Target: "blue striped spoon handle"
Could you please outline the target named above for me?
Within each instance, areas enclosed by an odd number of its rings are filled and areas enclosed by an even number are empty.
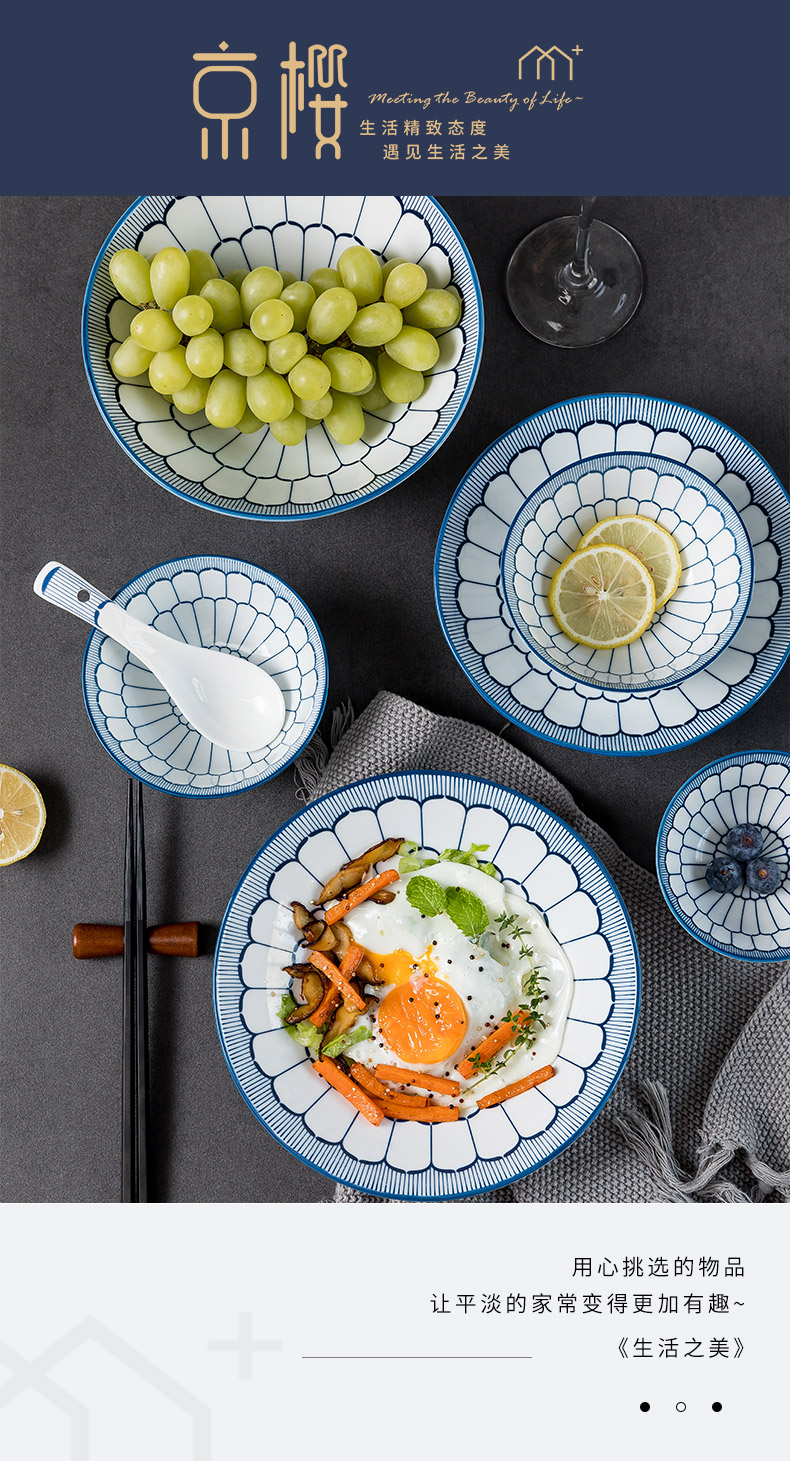
[[[70,569],[57,562],[50,562],[41,569],[34,582],[34,592],[46,601],[75,615],[93,626],[99,623],[99,610],[108,602],[108,598]]]

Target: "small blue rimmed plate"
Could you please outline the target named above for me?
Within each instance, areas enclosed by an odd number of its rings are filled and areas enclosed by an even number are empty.
[[[502,556],[501,589],[509,612],[531,652],[552,669],[593,687],[630,692],[660,689],[679,684],[714,660],[731,641],[744,618],[752,592],[754,569],[751,543],[739,515],[727,497],[698,472],[650,454],[620,452],[574,464],[543,483],[524,503],[509,530]],[[572,642],[559,628],[549,606],[551,578],[591,528],[610,518],[636,516],[654,521],[672,535],[683,566],[678,587],[638,640],[617,650],[595,650]]]
[[[191,797],[214,797],[234,793],[269,780],[287,767],[307,745],[322,714],[327,692],[326,655],[320,631],[310,611],[295,592],[275,576],[250,563],[226,557],[199,555],[163,563],[136,577],[114,596],[117,603],[135,616],[173,638],[244,657],[271,673],[283,693],[287,712],[283,728],[270,746],[253,753],[226,751],[201,736],[188,724],[152,673],[121,646],[96,629],[89,638],[83,662],[83,696],[90,721],[103,746],[130,775],[159,790]]]
[[[330,1178],[379,1196],[403,1199],[455,1199],[509,1184],[546,1163],[572,1143],[601,1111],[621,1074],[634,1037],[640,992],[639,959],[629,917],[614,883],[594,853],[567,824],[536,803],[504,787],[472,777],[424,771],[397,773],[351,784],[316,801],[292,818],[265,844],[242,877],[225,914],[216,949],[214,972],[215,1015],[223,1052],[237,1086],[259,1121],[292,1153]],[[571,962],[576,984],[554,1080],[501,1105],[437,1127],[386,1120],[375,1128],[313,1072],[307,1053],[282,1030],[277,1011],[290,980],[282,968],[294,961],[296,944],[289,903],[313,901],[322,882],[343,862],[385,837],[404,836],[433,851],[484,843],[506,882],[540,909]]]
[[[438,540],[435,568],[435,592],[440,621],[453,654],[485,700],[515,724],[549,742],[608,755],[651,755],[686,745],[714,732],[750,708],[776,678],[790,654],[790,503],[787,493],[763,458],[740,435],[700,410],[651,397],[610,393],[570,400],[540,412],[511,429],[483,453],[464,478],[450,504]],[[751,540],[754,563],[754,587],[746,616],[730,644],[714,661],[682,684],[653,691],[626,692],[582,685],[529,653],[504,603],[500,581],[500,558],[510,526],[525,500],[547,479],[567,467],[617,451],[647,453],[691,468],[716,486],[738,511]]]
[[[659,830],[656,854],[658,879],[669,908],[688,933],[711,950],[735,959],[770,962],[790,959],[790,755],[774,751],[753,751],[729,755],[701,769],[680,788],[668,806]],[[762,897],[744,885],[735,893],[720,893],[708,887],[705,870],[715,858],[727,855],[723,837],[735,826],[746,822],[759,826],[764,834],[763,855],[779,865],[786,877],[775,893]]]
[[[107,425],[124,450],[155,481],[178,496],[212,510],[239,517],[287,520],[325,516],[373,499],[411,475],[438,449],[458,420],[471,394],[481,357],[483,333],[482,297],[474,266],[462,238],[442,208],[429,196],[199,196],[141,196],[119,221],[102,246],[88,281],[83,310],[83,354],[90,387]],[[352,243],[361,243],[384,258],[404,257],[422,264],[431,287],[451,287],[461,295],[464,310],[459,324],[439,337],[440,355],[421,397],[410,405],[392,405],[367,415],[363,439],[349,447],[336,443],[320,425],[297,446],[282,446],[266,428],[252,435],[209,425],[203,412],[186,417],[144,383],[118,383],[109,366],[111,345],[126,338],[136,308],[119,298],[108,272],[110,255],[123,248],[137,248],[149,258],[165,246],[209,251],[222,274],[265,265],[286,269],[305,279],[317,268],[335,265],[340,254]]]

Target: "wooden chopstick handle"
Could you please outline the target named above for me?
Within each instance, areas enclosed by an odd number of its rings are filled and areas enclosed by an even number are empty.
[[[122,925],[112,925],[79,923],[73,927],[72,946],[74,957],[78,959],[87,959],[120,956],[123,952],[124,932]],[[148,950],[155,954],[193,958],[198,956],[199,925],[196,921],[151,927],[148,931]]]

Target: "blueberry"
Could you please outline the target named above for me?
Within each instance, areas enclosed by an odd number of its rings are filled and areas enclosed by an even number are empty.
[[[763,847],[763,834],[759,827],[753,824],[738,824],[725,835],[724,844],[731,856],[736,858],[740,861],[745,862],[758,855]]]
[[[784,872],[775,862],[759,857],[755,857],[746,864],[745,875],[747,886],[762,896],[767,896],[777,890],[784,880]]]
[[[706,880],[710,887],[718,892],[734,892],[740,887],[743,874],[742,869],[736,861],[730,858],[716,858],[706,870]]]

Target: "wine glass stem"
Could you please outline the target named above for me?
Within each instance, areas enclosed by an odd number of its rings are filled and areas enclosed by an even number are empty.
[[[581,286],[588,285],[594,276],[589,263],[589,252],[590,232],[593,219],[593,210],[597,196],[582,197],[577,229],[574,256],[567,270],[567,282],[572,285]]]

